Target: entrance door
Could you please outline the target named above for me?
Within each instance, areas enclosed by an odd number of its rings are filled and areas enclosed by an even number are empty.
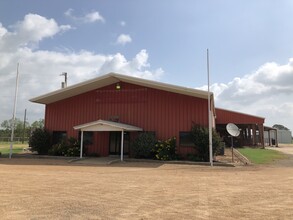
[[[109,154],[112,155],[120,155],[121,153],[121,131],[111,131],[109,137],[110,135],[109,146]],[[123,149],[124,155],[128,155],[129,151],[129,143],[130,137],[129,132],[124,132],[124,146],[123,144],[124,151]]]

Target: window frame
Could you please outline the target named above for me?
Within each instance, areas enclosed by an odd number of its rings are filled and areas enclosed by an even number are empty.
[[[195,147],[195,145],[192,141],[191,135],[190,131],[179,131],[179,146],[186,147]]]

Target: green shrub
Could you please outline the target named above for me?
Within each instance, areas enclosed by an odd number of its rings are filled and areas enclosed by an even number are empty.
[[[209,160],[209,132],[208,128],[198,125],[194,124],[191,129],[191,134],[192,140],[195,145],[195,148],[197,152],[197,156],[200,161],[203,161],[208,162]],[[213,156],[218,154],[223,146],[223,143],[218,133],[216,133],[213,129],[212,136],[212,142]]]
[[[153,154],[152,151],[155,146],[156,142],[157,142],[154,134],[149,132],[142,132],[144,133],[140,133],[138,137],[135,139],[131,145],[131,153],[132,153],[134,158],[153,158]]]
[[[69,143],[66,155],[64,156],[73,156],[73,157],[81,155],[80,154],[80,142],[76,139],[72,137],[68,139],[68,143]]]
[[[79,156],[80,154],[80,143],[74,138],[72,137],[67,140],[64,140],[57,144],[53,145],[51,149],[50,148],[49,153],[50,155],[59,156],[66,156],[70,157]]]
[[[174,137],[164,141],[157,141],[152,133],[144,132],[146,133],[140,133],[139,135],[134,141],[131,145],[131,152],[135,158],[149,158],[160,160],[171,160],[176,159],[178,158],[176,154],[176,138]]]
[[[42,155],[47,154],[51,146],[51,136],[49,132],[41,128],[36,128],[38,129],[35,129],[29,139],[29,147],[31,147],[32,151],[34,151],[38,152],[38,154]]]
[[[60,143],[54,144],[48,152],[49,155],[58,156],[64,156],[66,154],[67,150],[67,146],[66,141],[61,141]]]
[[[155,146],[155,147],[153,150],[153,151],[155,155],[155,159],[162,160],[172,160],[177,158],[176,153],[176,137],[174,137],[167,140],[163,141],[161,141],[159,140]]]

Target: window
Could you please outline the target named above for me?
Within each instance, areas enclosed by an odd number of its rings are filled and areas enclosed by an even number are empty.
[[[179,132],[179,145],[182,146],[191,146],[191,147],[195,146],[192,140],[192,138],[190,132]]]
[[[94,132],[90,131],[84,131],[83,134],[83,144],[86,145],[91,145],[93,144],[94,136]],[[79,142],[81,139],[81,132],[79,132]]]
[[[67,136],[67,132],[65,131],[53,131],[52,139],[52,143],[53,145],[59,143],[64,140],[66,140]]]

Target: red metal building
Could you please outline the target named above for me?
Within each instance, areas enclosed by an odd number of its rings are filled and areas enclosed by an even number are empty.
[[[225,141],[228,144],[230,139],[225,127],[229,123],[233,123],[237,125],[240,130],[240,134],[236,141],[236,146],[259,146],[264,147],[264,124],[265,118],[233,111],[224,109],[216,108],[216,116],[217,114],[216,123],[216,129],[217,131]]]
[[[193,150],[189,143],[185,140],[186,133],[190,131],[193,122],[194,123],[208,127],[208,92],[182,87],[157,82],[113,73],[109,74],[43,95],[30,100],[30,101],[46,105],[45,112],[45,128],[53,133],[53,141],[57,141],[61,136],[80,138],[81,134],[85,133],[84,140],[87,140],[87,153],[96,153],[102,156],[107,156],[110,154],[120,154],[122,148],[121,143],[123,143],[123,151],[125,154],[129,153],[129,142],[136,137],[138,132],[143,131],[155,133],[157,139],[167,139],[175,136],[177,139],[177,153],[184,155]],[[213,114],[213,126],[215,126],[215,113],[213,95],[211,92],[211,106]]]

